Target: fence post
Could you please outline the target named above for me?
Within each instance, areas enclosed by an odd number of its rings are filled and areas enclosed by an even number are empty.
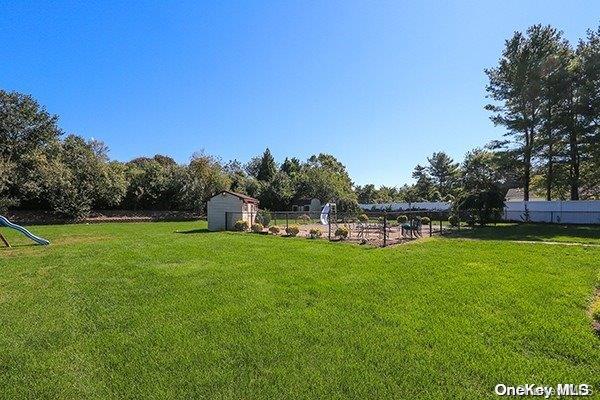
[[[327,215],[328,227],[328,240],[331,241],[331,210],[329,210]]]
[[[229,212],[225,212],[225,231],[229,230],[228,229],[228,218]]]
[[[288,228],[288,214],[286,211],[285,215],[286,227],[286,231]]]
[[[430,213],[429,226],[429,232],[431,238],[432,235],[432,227],[433,219],[432,221],[432,216]]]
[[[383,229],[383,247],[386,247],[387,243],[387,210],[384,214]]]

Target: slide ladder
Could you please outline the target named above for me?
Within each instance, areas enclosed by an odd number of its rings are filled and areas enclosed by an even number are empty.
[[[19,225],[15,224],[11,222],[4,216],[0,215],[0,227],[4,226],[18,231],[30,239],[38,244],[43,245],[49,245],[50,243],[49,241],[43,238],[37,236],[33,234],[23,227]]]

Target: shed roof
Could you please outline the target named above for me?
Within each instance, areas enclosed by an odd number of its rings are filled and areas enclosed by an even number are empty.
[[[250,196],[228,190],[224,190],[218,194],[222,194],[226,193],[234,196],[239,198],[240,199],[245,203],[249,203],[258,204],[259,200]],[[214,197],[218,195],[213,196]]]

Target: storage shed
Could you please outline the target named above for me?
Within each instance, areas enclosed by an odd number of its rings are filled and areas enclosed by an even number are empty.
[[[254,221],[258,209],[259,201],[252,197],[231,191],[226,190],[210,198],[207,204],[207,209],[208,229],[211,231],[232,230],[235,222],[239,220],[246,220],[250,226]]]
[[[302,198],[295,202],[292,206],[292,211],[296,212],[300,211],[312,213],[320,213],[321,209],[322,209],[322,205],[320,200],[316,198]]]

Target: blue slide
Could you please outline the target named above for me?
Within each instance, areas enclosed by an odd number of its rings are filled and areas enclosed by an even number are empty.
[[[23,227],[10,222],[8,219],[1,215],[0,216],[0,228],[2,226],[17,230],[33,241],[41,245],[48,245],[51,243],[47,240],[33,234]]]

